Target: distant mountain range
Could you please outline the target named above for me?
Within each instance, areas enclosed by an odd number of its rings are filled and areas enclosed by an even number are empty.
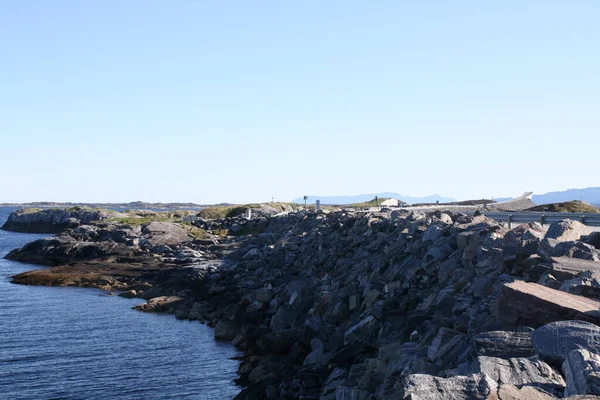
[[[307,203],[313,205],[318,198],[322,204],[329,204],[342,205],[363,202],[373,200],[376,196],[380,198],[396,198],[409,204],[422,203],[434,203],[438,201],[441,203],[453,202],[457,199],[440,196],[436,194],[424,197],[417,197],[405,196],[398,193],[389,192],[365,194],[350,196],[308,196]],[[569,201],[574,200],[582,200],[593,205],[600,205],[600,187],[591,187],[580,189],[570,189],[563,191],[550,192],[545,194],[533,195],[532,201],[539,205]],[[300,197],[292,200],[292,203],[304,204],[304,199]],[[513,199],[511,198],[496,198],[497,203]]]
[[[558,203],[576,200],[580,200],[596,206],[600,205],[600,187],[588,187],[590,188],[576,189],[570,189],[563,191],[559,191],[536,195],[535,193],[532,197],[532,201],[539,205]],[[496,201],[501,202],[511,200],[514,198],[497,198]]]
[[[349,196],[318,196],[312,195],[308,196],[307,203],[310,204],[314,204],[317,199],[321,201],[321,204],[326,204],[343,205],[355,203],[359,203],[372,200],[377,196],[379,198],[391,198],[398,199],[409,204],[420,203],[434,203],[438,201],[441,203],[457,201],[455,200],[457,199],[444,197],[436,194],[424,197],[418,197],[404,196],[398,193],[388,192],[381,192],[383,193],[364,194]],[[303,204],[305,200],[301,197],[293,200],[291,202]]]
[[[562,202],[574,200],[582,200],[585,202],[596,205],[600,203],[600,187],[588,187],[590,188],[576,189],[570,189],[563,191],[559,191],[538,195],[533,194],[532,201],[535,203],[540,205],[545,204]]]
[[[46,208],[55,208],[84,207],[89,207],[115,209],[163,209],[167,210],[190,209],[202,208],[207,206],[193,203],[153,203],[138,201],[125,203],[85,203],[63,202],[40,202],[18,203],[0,203],[0,207],[23,207]]]

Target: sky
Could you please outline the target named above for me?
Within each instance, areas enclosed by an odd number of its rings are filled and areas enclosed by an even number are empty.
[[[287,201],[305,195],[347,195],[389,191],[411,196],[438,194],[459,199],[517,196],[528,190],[537,193],[600,185],[598,166],[600,131],[600,3],[596,0],[415,1],[295,0],[112,0],[94,1],[0,0],[0,202],[40,201],[105,202],[153,201],[211,203],[228,202]]]

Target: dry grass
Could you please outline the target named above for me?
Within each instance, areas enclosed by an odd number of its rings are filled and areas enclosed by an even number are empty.
[[[542,205],[530,208],[524,211],[547,212],[556,212],[579,213],[599,213],[600,209],[597,208],[587,203],[580,201],[577,200],[573,201]]]

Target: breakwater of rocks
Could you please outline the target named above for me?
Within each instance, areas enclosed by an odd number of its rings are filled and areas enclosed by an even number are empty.
[[[149,300],[139,310],[172,313],[179,319],[197,320],[213,325],[216,339],[227,340],[245,351],[237,382],[244,387],[238,398],[251,399],[545,399],[600,393],[597,375],[600,370],[600,236],[574,220],[555,223],[548,230],[535,223],[519,225],[512,230],[488,218],[445,212],[421,213],[383,210],[375,213],[345,211],[310,213],[301,212],[253,219],[233,218],[194,221],[194,225],[155,221],[138,226],[96,222],[65,230],[55,237],[39,240],[9,254],[10,259],[47,264],[55,267],[15,276],[17,283],[88,286],[98,287]]]

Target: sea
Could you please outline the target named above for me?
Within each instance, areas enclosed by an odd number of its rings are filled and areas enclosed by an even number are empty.
[[[144,301],[139,299],[125,299],[97,289],[56,287],[26,286],[11,283],[11,275],[43,267],[14,262],[3,258],[11,250],[48,235],[16,233],[0,230],[0,399],[214,399],[232,399],[241,389],[233,383],[240,363],[233,359],[242,354],[228,343],[214,341],[213,329],[194,321],[178,321],[173,316],[139,312],[130,308]],[[11,212],[17,208],[0,207],[0,227]]]

